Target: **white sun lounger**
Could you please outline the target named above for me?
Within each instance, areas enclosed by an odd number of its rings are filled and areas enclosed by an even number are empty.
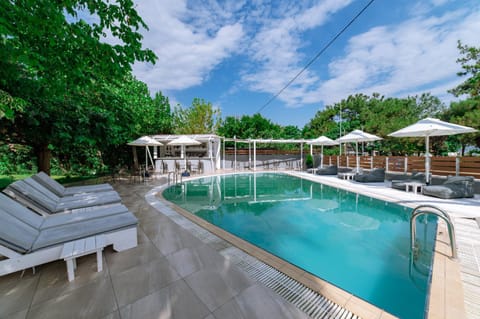
[[[89,185],[79,186],[65,187],[59,183],[43,172],[40,172],[32,176],[34,180],[48,189],[53,193],[59,197],[70,196],[87,193],[92,193],[110,191],[114,190],[111,185],[106,183],[102,184]]]
[[[105,246],[113,245],[114,250],[121,251],[137,246],[137,219],[124,205],[118,205],[90,210],[80,214],[67,214],[44,217],[38,215],[7,196],[0,194],[0,254],[7,258],[0,260],[0,276],[25,269],[56,260],[61,259],[63,249],[65,244],[95,236],[102,235]]]
[[[121,198],[116,191],[112,191],[80,194],[73,196],[59,197],[30,177],[26,179],[14,182],[7,187],[3,192],[41,215],[46,215],[64,212],[69,212],[76,209],[101,205],[115,204],[121,202]]]

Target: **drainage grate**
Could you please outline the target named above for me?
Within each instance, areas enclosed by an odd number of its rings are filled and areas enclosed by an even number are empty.
[[[247,258],[250,260],[237,259],[236,265],[246,272],[251,278],[261,283],[267,287],[273,290],[278,294],[301,310],[312,318],[317,319],[358,319],[361,318],[342,307],[329,300],[317,292],[307,287],[272,267],[261,262],[253,258]]]

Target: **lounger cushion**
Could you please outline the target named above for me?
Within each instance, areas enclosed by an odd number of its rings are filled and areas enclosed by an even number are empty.
[[[371,171],[367,173],[359,174],[354,175],[354,180],[358,182],[384,182],[385,178],[385,169],[383,168],[376,168]]]
[[[337,175],[338,171],[337,167],[336,165],[332,165],[330,166],[324,166],[323,168],[319,167],[317,168],[316,173],[318,175]]]
[[[54,227],[71,224],[74,224],[78,222],[87,220],[94,219],[102,218],[128,212],[128,208],[121,204],[116,204],[111,206],[102,206],[96,207],[78,212],[66,214],[60,214],[43,217],[44,221],[41,227],[42,230],[47,228]]]
[[[30,251],[35,241],[39,235],[39,230],[16,218],[8,213],[0,206],[0,244],[18,252],[23,253]]]
[[[34,188],[30,185],[21,180],[15,182],[10,184],[4,191],[6,193],[11,197],[21,199],[23,203],[27,204],[29,201],[31,205],[26,205],[35,210],[41,209],[47,212],[56,212],[57,202],[44,194],[40,191]]]
[[[470,176],[451,176],[441,185],[429,186],[423,187],[423,194],[425,195],[437,197],[445,199],[458,198],[469,198],[474,197],[474,190],[473,188],[474,178]]]
[[[36,250],[63,243],[91,236],[98,234],[110,232],[126,228],[135,226],[138,222],[135,216],[129,212],[118,214],[101,218],[91,219],[75,223],[53,227],[42,230],[33,245],[32,250]]]
[[[30,226],[36,229],[40,229],[43,222],[44,222],[44,218],[34,213],[30,210],[16,201],[5,195],[0,193],[0,208],[7,213],[24,222]]]
[[[32,178],[55,194],[60,197],[66,196],[70,196],[78,194],[94,192],[111,191],[114,189],[110,184],[102,184],[79,186],[65,187],[59,183],[43,172],[40,172],[32,176]]]
[[[52,193],[34,180],[30,178],[29,179],[17,181],[9,185],[4,191],[6,193],[10,196],[18,199],[25,205],[41,214],[51,214],[75,209],[85,207],[110,204],[116,203],[120,203],[121,199],[117,192],[113,191],[97,193],[87,193],[75,196],[65,197],[61,198]]]
[[[14,200],[0,193],[0,244],[19,253],[26,253],[50,246],[60,244],[74,240],[91,236],[102,233],[106,233],[135,226],[138,222],[137,218],[124,206],[120,204],[108,207],[101,207],[86,209],[81,213],[76,213],[57,215],[42,217],[38,216],[32,211],[15,202]]]

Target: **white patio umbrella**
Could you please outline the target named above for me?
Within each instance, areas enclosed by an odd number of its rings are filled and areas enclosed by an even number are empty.
[[[199,145],[202,143],[198,141],[187,136],[181,136],[169,142],[168,145],[180,145],[181,147],[181,158],[184,158],[185,166],[185,170],[187,166],[187,161],[185,151],[185,146],[192,145]]]
[[[359,161],[358,150],[358,142],[368,142],[375,141],[383,139],[382,138],[375,135],[364,132],[361,130],[355,130],[351,132],[337,139],[336,138],[336,142],[341,143],[355,142],[356,144],[356,171],[359,172],[360,165]]]
[[[477,130],[473,128],[446,122],[433,118],[425,118],[409,126],[389,134],[387,136],[398,137],[425,137],[426,152],[425,153],[425,168],[426,182],[429,183],[430,179],[430,165],[429,142],[430,136],[442,136],[476,132]]]
[[[148,156],[149,156],[153,166],[155,165],[152,158],[148,147],[151,146],[162,146],[163,144],[152,138],[148,136],[143,136],[129,143],[127,143],[127,145],[134,146],[145,146],[145,156],[146,164],[145,168],[147,171],[148,163]]]
[[[321,162],[320,167],[323,168],[323,146],[326,145],[328,146],[333,145],[338,145],[339,143],[329,138],[324,136],[321,136],[313,140],[307,142],[307,144],[310,144],[310,154],[313,155],[313,145],[321,145]]]

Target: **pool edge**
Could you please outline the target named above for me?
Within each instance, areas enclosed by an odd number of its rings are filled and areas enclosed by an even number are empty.
[[[163,198],[160,190],[156,196],[171,208],[184,217],[225,240],[234,246],[264,262],[308,287],[318,292],[339,305],[363,318],[377,318],[384,319],[397,317],[317,277],[312,275],[293,265],[211,224]],[[437,232],[431,283],[428,298],[428,310],[426,318],[430,319],[445,318],[466,318],[463,290],[463,285],[460,274],[460,265],[458,261],[450,258],[450,247],[448,243],[448,236],[445,228],[442,223]],[[340,183],[332,184],[300,172],[283,171],[279,172],[264,171],[270,173],[280,173],[287,174],[357,193],[395,203],[395,199],[383,194],[374,194],[370,192],[351,188]],[[225,172],[218,174],[195,176],[184,181],[217,175],[244,174],[254,172]],[[262,170],[256,173],[263,173]]]

